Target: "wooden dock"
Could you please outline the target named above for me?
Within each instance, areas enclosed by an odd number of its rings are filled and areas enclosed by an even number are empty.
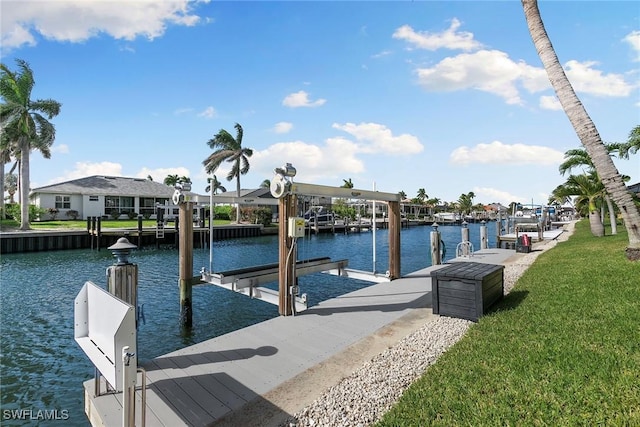
[[[431,312],[431,281],[429,273],[435,266],[411,274],[391,282],[379,283],[321,303],[296,316],[278,317],[153,359],[145,366],[147,382],[146,426],[200,426],[215,425],[238,426],[263,426],[278,425],[310,403],[321,393],[373,357],[434,318]],[[92,426],[116,426],[122,423],[121,394],[94,395],[94,380],[84,382],[86,412]],[[501,264],[516,253],[512,250],[488,249],[474,253],[474,257],[457,260]],[[141,425],[141,392],[137,391],[136,425]]]

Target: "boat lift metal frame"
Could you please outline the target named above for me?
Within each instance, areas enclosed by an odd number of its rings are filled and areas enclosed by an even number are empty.
[[[297,277],[304,275],[320,272],[378,283],[392,280],[400,276],[399,205],[401,198],[398,193],[387,193],[375,191],[365,190],[300,183],[294,183],[291,179],[295,174],[295,169],[288,164],[284,169],[277,169],[271,188],[272,195],[277,198],[270,203],[265,199],[259,201],[245,197],[226,196],[224,201],[228,203],[261,204],[278,203],[280,224],[279,233],[279,263],[257,266],[217,273],[213,272],[213,244],[210,245],[210,265],[208,273],[203,266],[201,273],[201,281],[211,284],[277,305],[281,315],[287,315],[308,309],[306,294],[297,297]],[[375,229],[374,233],[374,272],[347,269],[348,260],[333,261],[329,257],[298,261],[289,266],[283,256],[295,243],[292,238],[287,236],[286,228],[288,218],[294,215],[297,196],[318,196],[381,201],[389,203],[390,223],[389,268],[384,275],[375,272]],[[278,280],[280,289],[274,290],[260,285]],[[211,198],[211,209],[213,209],[213,192]],[[293,174],[284,174],[285,169]]]

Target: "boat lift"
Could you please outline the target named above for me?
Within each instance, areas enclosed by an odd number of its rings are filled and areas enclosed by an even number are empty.
[[[297,170],[288,162],[283,168],[276,168],[274,177],[271,182],[270,191],[275,198],[279,208],[279,263],[263,265],[221,272],[213,272],[213,245],[210,243],[210,261],[209,272],[203,267],[201,271],[201,281],[208,283],[277,305],[281,315],[291,315],[307,309],[307,301],[306,294],[299,295],[297,278],[303,275],[320,272],[373,282],[389,281],[400,277],[400,195],[392,193],[308,184],[292,182]],[[304,219],[297,217],[297,196],[313,196],[338,197],[388,202],[389,208],[389,269],[383,274],[377,273],[375,265],[375,221],[373,237],[373,271],[369,272],[347,268],[348,260],[332,260],[328,257],[297,261],[297,239],[305,235]],[[278,290],[269,289],[260,285],[278,280],[279,286]],[[241,197],[231,201],[237,203],[247,202]],[[210,203],[213,207],[213,196]]]

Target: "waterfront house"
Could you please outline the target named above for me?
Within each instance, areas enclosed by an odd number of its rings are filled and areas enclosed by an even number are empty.
[[[57,218],[68,219],[68,211],[77,211],[77,219],[86,219],[90,217],[100,217],[111,218],[119,214],[124,216],[131,214],[153,215],[157,204],[163,205],[171,203],[171,199],[175,189],[162,183],[140,178],[96,175],[32,189],[30,197],[33,204],[41,208],[47,209],[54,208],[58,211]]]

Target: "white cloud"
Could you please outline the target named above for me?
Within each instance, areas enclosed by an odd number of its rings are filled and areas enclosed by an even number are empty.
[[[3,2],[1,24],[2,31],[1,42],[5,49],[16,48],[25,45],[36,45],[36,34],[47,39],[68,42],[81,42],[104,33],[116,39],[131,40],[141,36],[150,40],[163,35],[169,25],[194,26],[202,19],[193,12],[195,2],[187,0],[142,0],[122,2],[92,1],[45,1],[23,0]]]
[[[301,90],[301,91],[287,95],[282,102],[283,105],[289,107],[293,108],[304,107],[317,107],[325,104],[326,100],[321,98],[314,101],[309,101],[309,96],[307,92]]]
[[[51,179],[48,184],[58,183],[95,175],[118,176],[122,176],[122,164],[105,161],[97,163],[91,162],[75,162],[75,169],[71,171],[65,171],[61,176]]]
[[[486,202],[483,203],[499,203],[504,206],[508,206],[512,202],[520,203],[524,203],[531,202],[519,196],[516,196],[506,191],[488,187],[474,187],[472,190],[476,196],[476,200],[481,200]]]
[[[52,153],[65,154],[69,153],[69,146],[66,144],[55,144],[51,147],[51,151]]]
[[[328,179],[337,179],[348,174],[356,174],[364,171],[364,163],[355,157],[356,149],[353,143],[339,139],[327,139],[324,146],[311,144],[301,141],[282,142],[272,145],[264,150],[255,151],[251,159],[251,170],[257,174],[261,174],[264,179],[271,179],[273,175],[273,170],[287,162],[292,163],[299,173],[295,176],[295,181],[306,182],[324,182]]]
[[[640,61],[640,31],[636,30],[625,36],[622,40],[623,41],[629,44],[631,48],[636,54],[634,60],[636,62]]]
[[[633,87],[625,81],[622,75],[610,73],[605,75],[599,70],[593,68],[597,63],[592,61],[582,62],[571,60],[564,65],[565,72],[576,92],[581,92],[593,95],[600,96],[625,97],[630,95]]]
[[[163,182],[165,178],[169,175],[174,175],[190,177],[190,170],[184,167],[168,168],[159,168],[151,169],[144,166],[140,171],[136,173],[135,177],[145,179],[149,176],[153,177],[154,182]]]
[[[217,117],[217,113],[214,107],[210,106],[201,112],[197,114],[198,117],[202,117],[206,119],[211,119]]]
[[[391,55],[393,52],[389,50],[384,50],[380,52],[372,55],[371,54],[371,58],[376,59]]]
[[[507,104],[520,105],[524,103],[520,94],[520,86],[530,93],[534,93],[551,89],[547,74],[543,68],[531,66],[522,61],[515,62],[504,52],[496,50],[482,50],[469,54],[462,54],[446,58],[430,68],[418,68],[416,71],[420,85],[428,91],[453,91],[473,89],[491,93],[504,99]],[[594,69],[595,62],[580,62],[572,60],[567,62],[564,67],[567,75],[576,91],[597,96],[613,96],[622,97],[629,96],[634,87],[625,81],[623,76],[618,74],[603,74],[601,70]]]
[[[464,146],[455,149],[450,156],[450,163],[459,165],[482,164],[519,165],[528,164],[549,165],[560,164],[564,158],[564,154],[561,152],[548,147],[522,144],[505,144],[499,141],[494,141],[488,144],[481,143],[471,148]]]
[[[180,115],[189,113],[193,111],[195,109],[191,108],[187,107],[188,108],[179,108],[175,110],[173,114],[176,115]]]
[[[362,153],[408,154],[413,154],[421,152],[424,148],[417,137],[409,134],[393,135],[391,130],[383,125],[375,123],[359,123],[361,124],[348,123],[342,124],[334,123],[332,127],[348,133],[355,137],[358,142],[356,146],[358,151]]]
[[[509,104],[518,104],[522,103],[516,84],[519,79],[525,78],[532,80],[529,87],[533,88],[533,81],[538,78],[546,77],[543,70],[534,68],[521,62],[517,63],[511,60],[506,53],[495,50],[482,50],[471,54],[462,54],[444,59],[433,67],[429,68],[420,68],[416,70],[421,85],[426,89],[432,91],[452,91],[468,89],[475,89],[500,96]],[[547,79],[545,87],[550,87]]]
[[[552,110],[562,110],[562,106],[558,100],[555,96],[541,96],[539,100],[539,106],[541,109]]]
[[[427,31],[422,32],[416,31],[408,25],[401,26],[393,33],[392,37],[398,39],[407,41],[411,45],[416,48],[434,51],[441,48],[468,51],[475,50],[481,48],[482,44],[475,40],[473,33],[467,32],[459,32],[457,31],[461,25],[459,19],[453,18],[449,28],[439,33],[431,33]]]
[[[273,132],[280,134],[284,134],[290,132],[293,127],[293,124],[289,122],[279,122],[275,124],[273,128]]]

